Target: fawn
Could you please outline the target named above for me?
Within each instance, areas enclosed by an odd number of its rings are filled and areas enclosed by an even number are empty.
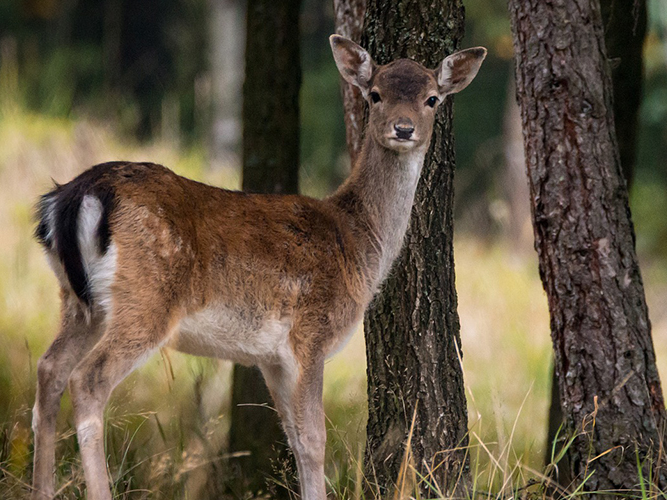
[[[56,418],[66,384],[71,393],[88,497],[93,500],[111,500],[104,452],[103,411],[110,393],[127,375],[163,345],[194,355],[210,356],[260,366],[296,459],[302,498],[310,500],[326,499],[324,468],[325,424],[322,401],[324,359],[343,345],[359,322],[402,247],[425,154],[430,142],[436,110],[446,96],[464,89],[474,78],[487,52],[484,48],[467,49],[446,57],[435,71],[405,58],[378,67],[364,49],[342,36],[330,36],[334,59],[343,78],[360,89],[369,106],[369,121],[361,154],[345,184],[323,201],[295,195],[259,195],[225,190],[188,180],[157,164],[114,162],[97,165],[43,196],[38,205],[37,237],[61,286],[61,326],[57,337],[39,361],[37,392],[33,411],[34,451],[33,500],[54,497],[55,435]]]

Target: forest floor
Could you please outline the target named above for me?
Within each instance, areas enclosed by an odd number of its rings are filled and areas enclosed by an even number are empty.
[[[236,188],[239,184],[238,173],[223,166],[207,170],[205,154],[197,148],[183,151],[164,141],[141,146],[120,139],[109,129],[93,123],[67,121],[6,110],[0,124],[0,356],[0,498],[27,498],[32,456],[31,409],[34,399],[36,361],[52,340],[58,321],[57,283],[32,235],[32,207],[38,196],[50,188],[52,179],[63,183],[88,166],[115,158],[163,163],[179,173],[225,187]],[[469,405],[472,468],[480,491],[499,492],[504,484],[524,484],[544,469],[545,443],[550,385],[550,338],[546,299],[538,277],[536,256],[531,249],[518,251],[506,241],[483,242],[465,233],[455,234],[456,272],[466,389]],[[125,380],[114,393],[107,411],[106,442],[111,473],[118,498],[196,498],[209,464],[223,448],[229,424],[229,364],[163,351]],[[356,333],[345,349],[326,363],[324,403],[328,420],[327,478],[338,498],[356,498],[361,488],[359,466],[365,431],[365,355],[362,331]],[[667,265],[644,257],[642,264],[660,372],[667,373]],[[71,403],[65,394],[59,419],[58,480],[62,498],[82,498],[83,480],[72,423]]]

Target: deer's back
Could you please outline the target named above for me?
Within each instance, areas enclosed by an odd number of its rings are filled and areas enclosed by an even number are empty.
[[[344,329],[360,315],[366,295],[359,279],[354,237],[344,220],[325,202],[300,196],[258,195],[221,189],[186,179],[156,164],[115,162],[96,166],[44,196],[41,204],[38,236],[48,251],[63,285],[70,287],[86,302],[112,308],[116,297],[130,295],[135,303],[164,302],[163,308],[178,316],[181,334],[174,339],[177,348],[199,354],[207,354],[212,341],[225,344],[221,349],[232,349],[236,339],[247,349],[249,335],[257,334],[257,348],[263,348],[259,339],[277,341],[298,322],[321,322],[323,331]]]

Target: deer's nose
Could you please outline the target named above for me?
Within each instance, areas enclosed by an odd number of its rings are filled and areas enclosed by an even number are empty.
[[[398,139],[409,139],[414,131],[415,128],[412,122],[408,119],[400,119],[395,123],[394,128]]]

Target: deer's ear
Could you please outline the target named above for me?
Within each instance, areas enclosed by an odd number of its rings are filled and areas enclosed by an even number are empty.
[[[487,53],[486,49],[482,47],[476,47],[456,52],[450,55],[444,59],[436,71],[436,76],[440,93],[442,96],[459,92],[469,85],[476,75]]]
[[[370,88],[370,82],[375,66],[375,65],[367,51],[352,41],[340,35],[331,35],[329,39],[336,64],[343,78],[348,82],[358,87],[366,98]]]

